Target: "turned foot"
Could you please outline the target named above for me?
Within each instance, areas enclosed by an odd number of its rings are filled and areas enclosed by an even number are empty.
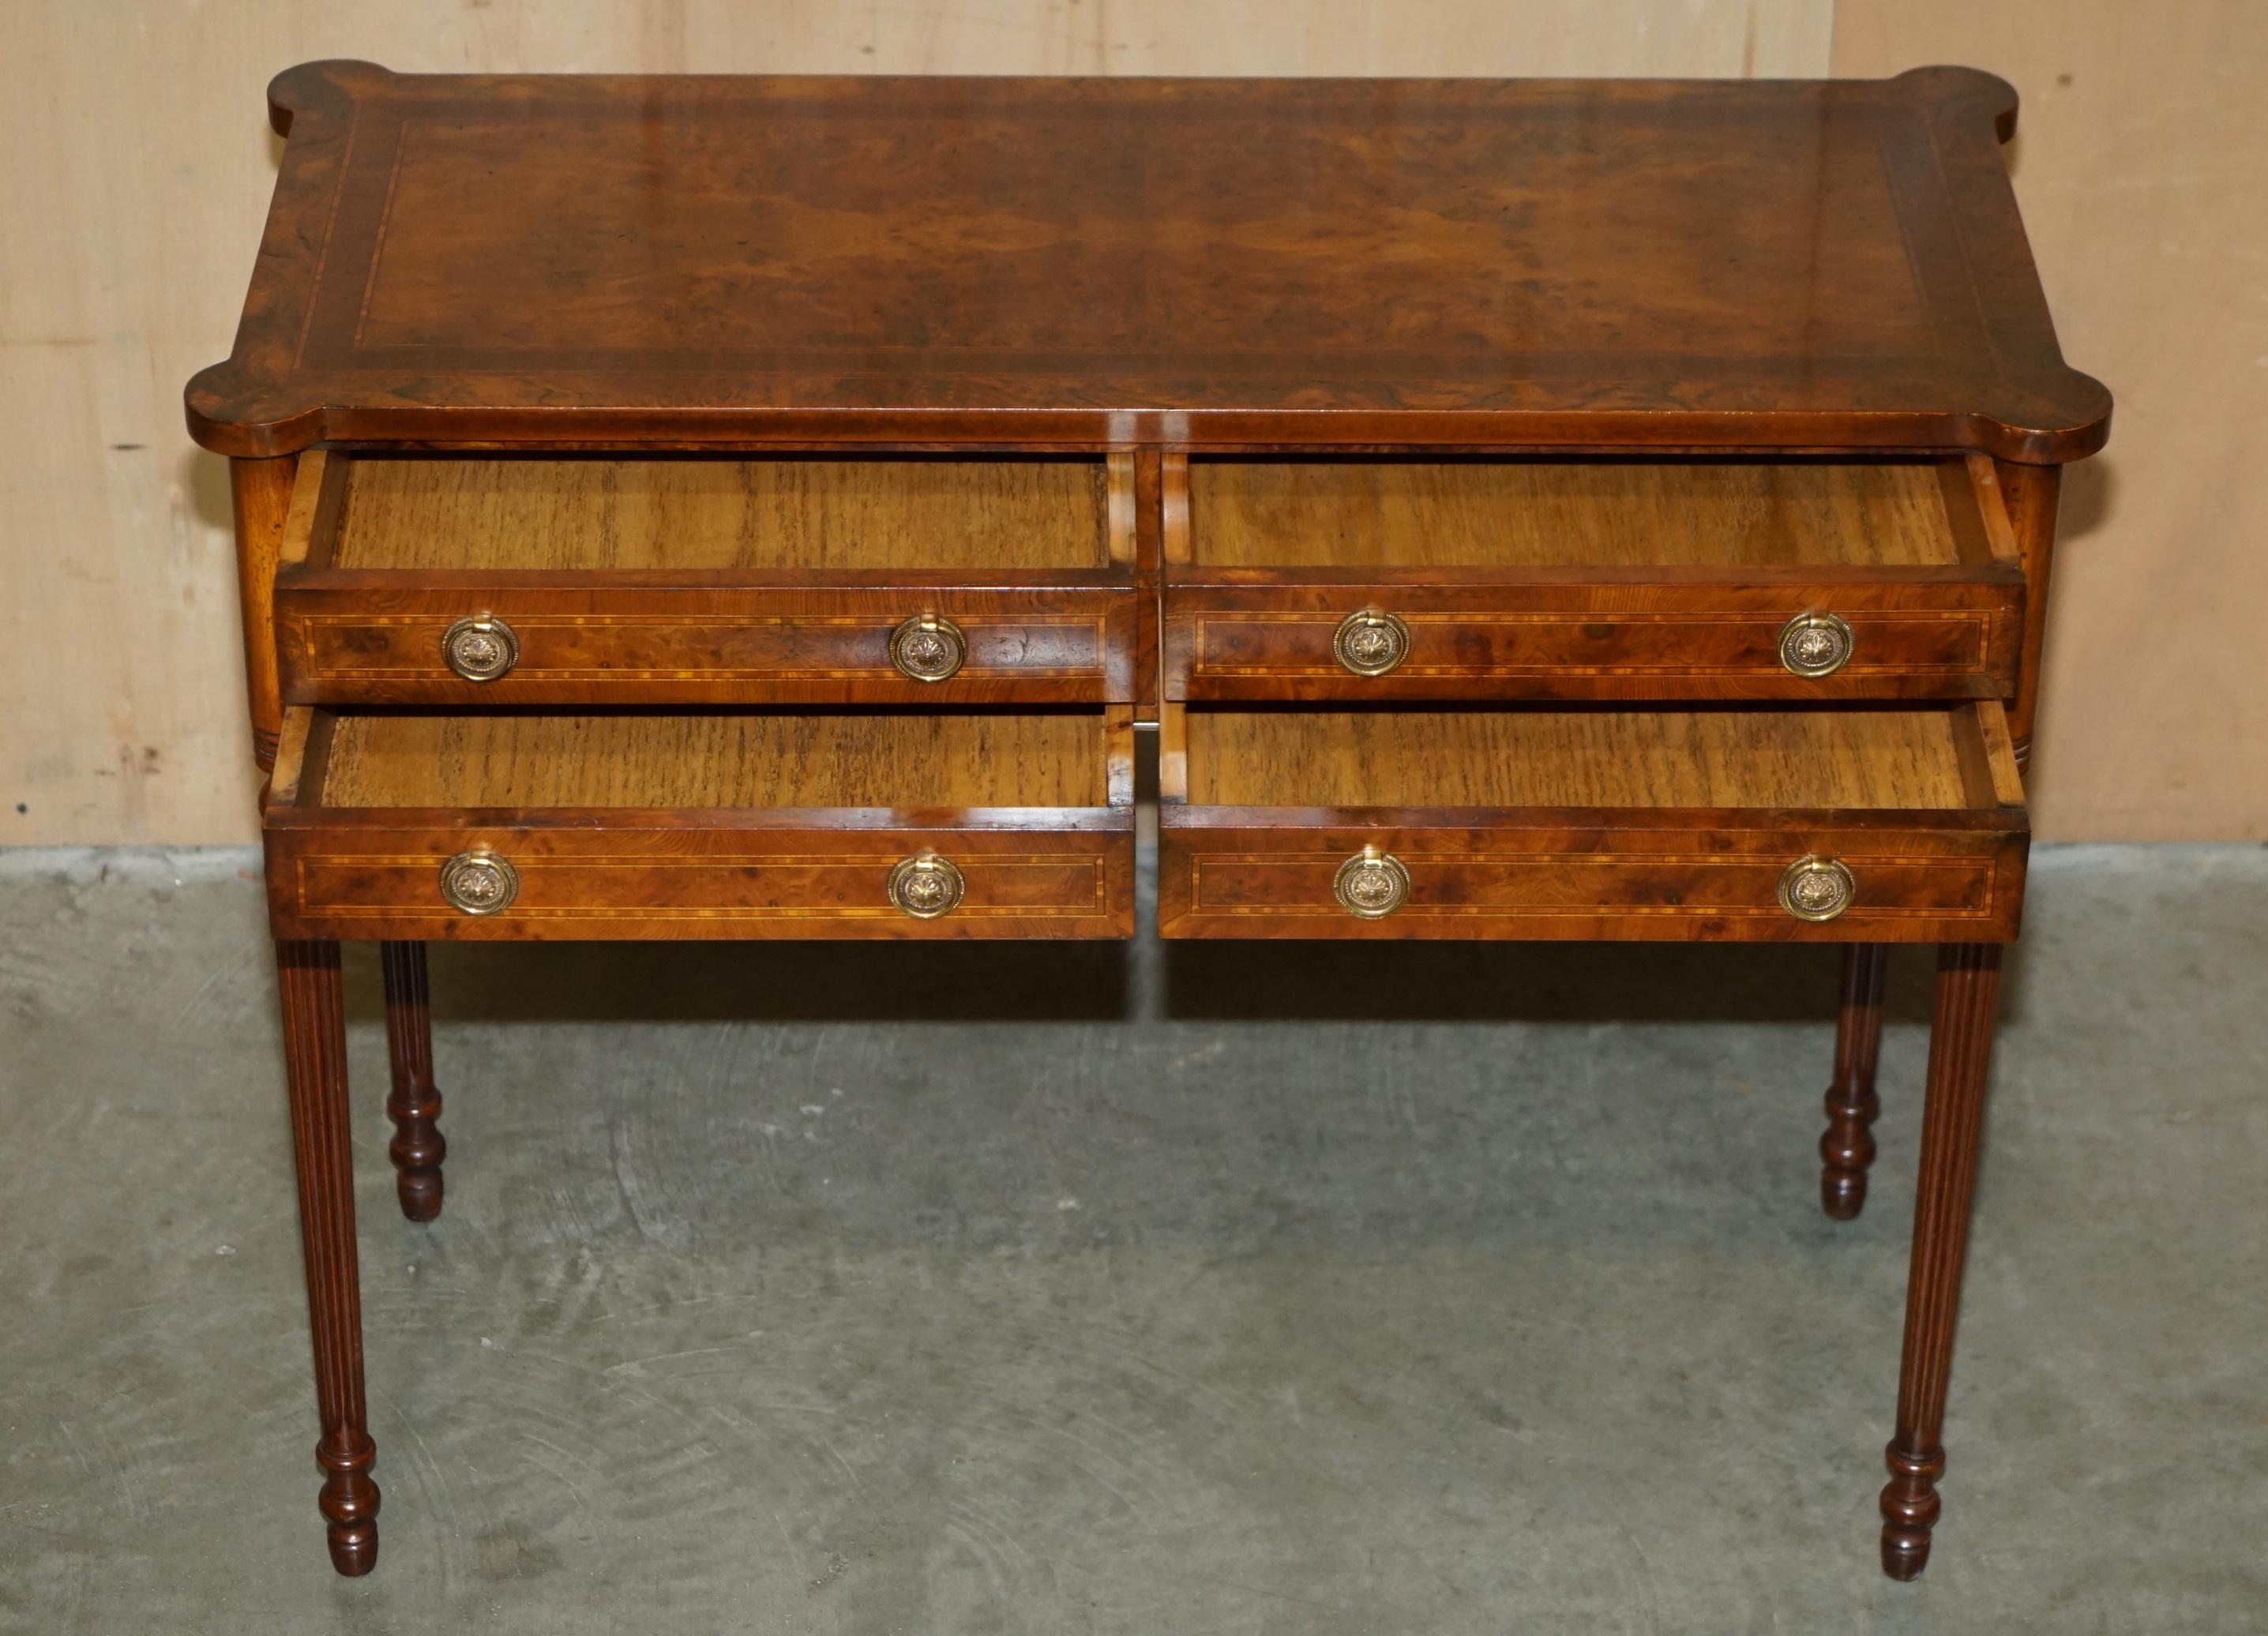
[[[1881,1109],[1874,1086],[1881,1025],[1881,1008],[1888,949],[1884,945],[1858,944],[1845,947],[1833,1081],[1826,1093],[1824,1105],[1829,1123],[1821,1140],[1822,1208],[1831,1219],[1848,1220],[1859,1215],[1866,1200],[1868,1170],[1877,1153],[1871,1128]]]
[[[317,1504],[327,1521],[328,1548],[335,1570],[342,1576],[357,1577],[370,1573],[376,1564],[379,1546],[377,1519],[380,1498],[378,1485],[367,1474],[375,1459],[374,1442],[366,1435],[335,1446],[328,1440],[318,1447],[317,1460],[327,1474]]]
[[[1885,1459],[1892,1479],[1882,1491],[1879,1504],[1885,1520],[1881,1537],[1881,1556],[1884,1573],[1896,1581],[1909,1581],[1921,1574],[1930,1554],[1931,1531],[1942,1512],[1935,1485],[1945,1470],[1944,1450],[1936,1448],[1918,1454],[1904,1449],[1895,1440],[1886,1448]]]
[[[2002,954],[1998,945],[1951,945],[1940,949],[1927,1078],[1896,1433],[1885,1451],[1890,1478],[1880,1495],[1881,1560],[1886,1574],[1904,1581],[1918,1576],[1926,1564],[1941,1507],[1937,1487],[1946,1468],[1942,1436]]]
[[[443,1165],[447,1146],[437,1123],[443,1103],[433,1082],[426,958],[423,942],[387,941],[379,946],[385,988],[391,1081],[386,1109],[397,1131],[387,1151],[397,1173],[397,1191],[402,1213],[413,1222],[436,1220],[443,1205]]]

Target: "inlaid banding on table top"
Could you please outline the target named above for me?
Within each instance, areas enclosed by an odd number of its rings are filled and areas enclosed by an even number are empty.
[[[2014,92],[1987,74],[1930,68],[1879,82],[964,80],[398,76],[366,63],[314,63],[279,77],[271,105],[290,136],[236,352],[190,383],[192,431],[226,454],[283,454],[318,441],[821,438],[1048,441],[1201,438],[1265,442],[1979,447],[2007,458],[2075,459],[2102,441],[2108,394],[2060,358],[1998,148],[2013,122]]]

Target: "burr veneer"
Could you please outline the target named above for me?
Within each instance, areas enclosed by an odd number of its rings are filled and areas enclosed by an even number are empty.
[[[1943,1424],[2000,955],[2020,925],[2029,830],[2024,789],[2061,466],[2102,445],[2109,396],[2061,360],[1999,152],[2015,120],[2008,86],[1968,69],[1826,84],[428,77],[322,62],[274,82],[282,170],[233,354],[188,384],[191,431],[232,461],[254,748],[272,774],[263,814],[314,1349],[322,1508],[339,1573],[375,1566],[379,1500],[364,1392],[338,942],[382,944],[397,1194],[413,1221],[439,1215],[445,1155],[423,948],[431,940],[1130,937],[1138,755],[1157,757],[1160,932],[1169,938],[1673,940],[1838,943],[1845,973],[1820,1184],[1827,1214],[1853,1217],[1866,1200],[1887,946],[1940,947],[1904,1355],[1880,1549],[1893,1578],[1921,1572],[1940,1512]]]

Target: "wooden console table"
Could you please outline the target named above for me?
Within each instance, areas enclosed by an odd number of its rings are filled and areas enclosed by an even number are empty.
[[[189,383],[191,431],[232,461],[252,716],[269,783],[264,814],[333,1562],[345,1574],[374,1566],[379,1497],[364,1409],[338,940],[382,943],[401,1208],[431,1220],[443,1199],[423,944],[431,939],[1123,938],[1132,934],[1136,757],[1157,756],[1163,934],[1193,938],[1790,940],[1842,945],[1845,976],[1822,1177],[1827,1212],[1851,1218],[1865,1200],[1885,945],[1940,946],[1901,1383],[1881,1504],[1885,1571],[1919,1573],[1939,1514],[1945,1403],[2001,948],[2017,934],[2029,835],[2024,792],[2060,467],[2103,443],[2109,396],[2061,361],[1999,151],[2015,118],[2009,86],[1965,69],[1823,84],[401,77],[361,63],[294,68],[270,92],[287,149],[233,355]]]

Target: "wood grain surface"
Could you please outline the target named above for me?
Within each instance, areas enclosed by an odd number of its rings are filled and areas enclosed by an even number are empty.
[[[1167,813],[1160,837],[1159,932],[1163,938],[1880,943],[2013,940],[2020,923],[2028,845],[2021,830],[1948,814],[1862,826],[1817,810],[1771,813],[1681,808],[1676,823],[1646,824],[1636,809],[1506,813],[1485,826],[1426,821],[1424,814],[1193,809]],[[1841,860],[1857,879],[1857,899],[1839,917],[1821,924],[1792,917],[1776,900],[1779,881],[1792,864],[1815,855]],[[1412,881],[1408,903],[1381,919],[1357,918],[1336,902],[1333,885],[1340,866],[1373,848],[1403,864]]]
[[[1442,460],[1211,460],[1189,462],[1186,503],[1169,513],[1164,660],[1167,696],[1191,700],[1808,700],[2014,696],[2028,591],[1991,461],[1880,462]],[[1339,662],[1332,640],[1341,620],[1361,610],[1391,613],[1408,631],[1408,656],[1387,674],[1359,676]],[[1854,635],[1850,661],[1826,677],[1793,674],[1780,661],[1779,637],[1789,619],[1822,612],[1845,619]]]
[[[847,713],[434,716],[419,714],[340,715],[317,778],[301,787],[302,804],[342,807],[1099,807],[1108,800],[1101,718],[1094,714],[930,714]]]
[[[1723,711],[1202,710],[1167,705],[1160,727],[1160,932],[1171,938],[1482,939],[1868,942],[2007,941],[2016,936],[2022,903],[2029,830],[2000,705],[1990,701],[1942,711]],[[1408,872],[1409,900],[1380,919],[1351,915],[1334,894],[1337,870],[1368,848],[1390,855]],[[1856,892],[1840,915],[1822,923],[1792,916],[1778,899],[1784,872],[1814,856],[1837,859],[1852,873]]]
[[[1840,711],[1547,710],[1380,711],[1189,709],[1186,717],[1189,804],[1221,807],[1561,807],[1963,809],[1973,803],[1948,711],[1857,710]]]
[[[1101,460],[849,460],[821,456],[693,460],[356,458],[330,566],[347,569],[563,571],[653,570],[891,571],[1101,570],[1111,558],[1104,464]]]
[[[1095,711],[994,716],[881,713],[434,717],[288,710],[265,823],[270,919],[277,936],[421,940],[712,939],[1108,939],[1130,936],[1134,912],[1131,706]],[[501,913],[467,915],[439,889],[444,861],[475,849],[502,859],[516,873],[519,890]],[[924,852],[945,857],[964,877],[962,901],[937,919],[910,917],[888,895],[893,867]]]
[[[1192,562],[1211,567],[1602,568],[1699,564],[1740,567],[1948,565],[1962,558],[1935,462],[1558,461],[1383,461],[1193,460],[1189,467]]]
[[[1434,81],[413,76],[339,60],[288,70],[269,88],[274,124],[290,138],[236,350],[188,387],[192,434],[228,454],[284,454],[317,441],[718,443],[753,439],[991,442],[1970,448],[2035,462],[2081,458],[2107,433],[2108,393],[2061,360],[1999,151],[2016,113],[2011,88],[1981,71],[1938,67],[1879,82]]]
[[[937,707],[1125,702],[1138,696],[1137,518],[1134,458],[976,461],[786,458],[468,460],[316,452],[303,457],[274,599],[280,689],[291,704],[473,705],[874,704]],[[909,679],[892,663],[891,634],[907,618],[939,615],[960,628],[966,660],[942,682]],[[453,622],[475,613],[504,621],[519,650],[509,674],[479,683],[460,679],[445,661],[444,639]]]

